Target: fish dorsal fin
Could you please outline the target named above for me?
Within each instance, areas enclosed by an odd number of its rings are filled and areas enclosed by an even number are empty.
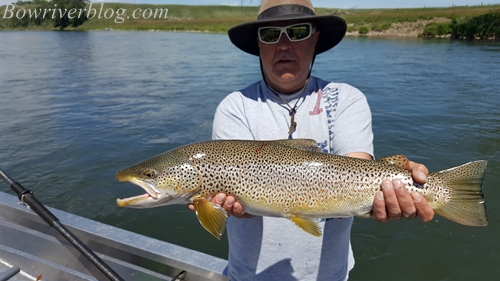
[[[317,237],[319,237],[322,235],[321,230],[317,222],[310,218],[304,218],[297,215],[293,215],[288,218],[293,222],[293,223],[303,230]]]
[[[207,198],[200,196],[196,196],[193,201],[198,219],[202,226],[215,237],[220,240],[225,228],[227,221],[228,216],[224,208],[207,200]]]
[[[283,140],[277,140],[273,142],[275,142],[282,145],[294,148],[301,150],[315,152],[322,152],[322,151],[318,146],[316,141],[311,139],[285,139]]]
[[[386,164],[394,165],[394,166],[408,170],[409,170],[410,165],[409,161],[407,157],[403,155],[392,155],[394,156],[389,156],[382,158],[376,161],[387,163]]]

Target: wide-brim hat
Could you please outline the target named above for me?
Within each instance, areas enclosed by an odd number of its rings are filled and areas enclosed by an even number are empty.
[[[342,18],[332,15],[317,16],[314,11],[311,1],[307,0],[262,0],[258,16],[256,21],[246,23],[234,26],[228,30],[229,38],[234,45],[243,51],[253,55],[259,56],[259,48],[257,40],[257,33],[260,26],[271,22],[297,20],[302,20],[305,22],[311,22],[315,24],[316,29],[320,31],[320,36],[316,46],[316,55],[335,47],[343,38],[347,29],[347,24]]]

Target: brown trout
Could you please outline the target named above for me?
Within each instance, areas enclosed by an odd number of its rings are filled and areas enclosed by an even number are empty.
[[[235,196],[242,204],[246,213],[261,216],[283,217],[289,219],[302,229],[316,236],[321,236],[321,230],[313,218],[336,218],[354,216],[368,217],[372,210],[374,198],[384,179],[400,179],[409,191],[421,193],[438,215],[464,225],[475,226],[487,226],[487,220],[483,194],[481,188],[487,161],[481,160],[429,174],[427,183],[423,185],[414,182],[407,168],[409,161],[405,156],[397,155],[375,160],[367,160],[322,153],[314,140],[300,139],[294,140],[259,141],[227,140],[201,142],[180,147],[155,156],[143,162],[120,171],[115,175],[118,181],[128,181],[145,189],[146,194],[124,199],[116,199],[119,207],[147,208],[165,205],[194,203],[197,217],[203,227],[218,239],[223,234],[228,216],[222,207],[209,202],[214,195],[221,192]]]

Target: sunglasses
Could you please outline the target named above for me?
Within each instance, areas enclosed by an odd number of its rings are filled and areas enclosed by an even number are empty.
[[[294,24],[289,26],[281,27],[260,27],[258,30],[258,37],[261,42],[265,44],[273,44],[277,43],[280,39],[282,34],[285,33],[288,38],[291,42],[297,42],[302,41],[308,39],[311,35],[315,33],[315,27],[310,23],[301,23],[299,24]]]

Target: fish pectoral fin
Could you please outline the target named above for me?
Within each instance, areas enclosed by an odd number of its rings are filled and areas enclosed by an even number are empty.
[[[406,156],[402,155],[395,155],[391,156],[388,156],[377,160],[375,161],[382,162],[392,165],[393,165],[397,167],[402,168],[406,170],[409,170],[410,166],[410,162]]]
[[[193,201],[197,217],[202,226],[210,233],[215,237],[220,240],[225,228],[227,221],[228,216],[226,211],[220,205],[214,204],[207,200],[205,197],[198,196],[193,199]]]
[[[303,230],[315,236],[319,237],[322,235],[321,230],[317,222],[310,218],[305,218],[295,215],[293,215],[288,218],[293,222],[293,223]]]

